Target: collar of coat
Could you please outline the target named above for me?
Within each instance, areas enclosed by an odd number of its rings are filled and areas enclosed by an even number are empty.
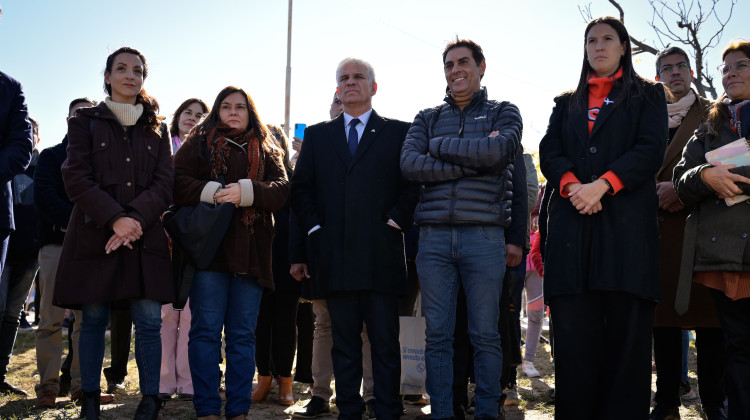
[[[487,100],[488,96],[487,92],[486,87],[481,87],[479,91],[475,92],[472,96],[469,102],[464,109],[465,110],[469,109],[477,104]],[[447,89],[445,99],[443,100],[454,108],[458,108],[457,104],[451,95],[450,90]]]

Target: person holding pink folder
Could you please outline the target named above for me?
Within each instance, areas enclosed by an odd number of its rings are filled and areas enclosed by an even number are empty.
[[[750,129],[750,41],[737,39],[732,41],[722,54],[723,64],[718,67],[725,92],[711,107],[706,121],[696,132],[684,149],[682,159],[674,169],[673,182],[681,202],[694,208],[686,223],[680,282],[675,306],[678,312],[686,311],[691,281],[710,288],[724,336],[726,355],[726,391],[729,403],[728,419],[750,419],[750,387],[746,384],[750,374],[750,207],[744,203],[730,205],[724,200],[750,193],[750,166],[721,165],[717,167],[707,160],[706,153],[748,136]]]

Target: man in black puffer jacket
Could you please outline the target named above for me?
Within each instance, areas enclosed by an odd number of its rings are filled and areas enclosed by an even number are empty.
[[[486,89],[479,86],[486,67],[481,47],[471,40],[455,40],[446,47],[443,54],[444,71],[449,90],[443,105],[421,111],[416,117],[409,131],[401,152],[401,171],[407,180],[421,184],[420,199],[415,212],[415,223],[420,226],[420,241],[417,268],[422,290],[422,306],[426,321],[426,342],[425,357],[427,369],[426,387],[431,400],[432,419],[453,417],[452,396],[452,347],[457,292],[460,281],[466,293],[470,339],[473,346],[477,387],[475,393],[475,418],[497,418],[502,355],[498,330],[499,304],[505,267],[505,230],[511,223],[512,177],[513,163],[521,146],[522,120],[516,105],[487,99]]]

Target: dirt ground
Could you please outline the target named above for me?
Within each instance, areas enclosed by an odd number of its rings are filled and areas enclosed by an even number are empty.
[[[41,410],[34,407],[34,385],[40,380],[36,367],[33,331],[20,331],[7,376],[7,381],[29,392],[29,397],[0,396],[0,419],[18,420],[23,419],[44,420],[74,419],[79,417],[80,408],[71,403],[69,397],[59,397],[55,409]],[[542,374],[541,378],[530,379],[519,375],[519,392],[521,400],[518,406],[506,406],[506,419],[511,420],[538,420],[554,418],[554,405],[550,404],[548,391],[554,387],[553,367],[549,355],[549,345],[540,345],[536,356],[535,365]],[[102,406],[102,419],[125,419],[132,418],[140,398],[135,360],[131,351],[128,375],[125,392],[117,395],[114,403]],[[294,390],[297,401],[294,406],[288,407],[277,405],[272,402],[277,395],[277,388],[272,388],[267,402],[255,404],[250,408],[249,419],[289,419],[294,411],[302,410],[311,397],[306,384],[294,383]],[[180,419],[191,420],[196,418],[192,403],[173,399],[168,402],[160,414],[160,419]],[[701,419],[699,402],[695,401],[681,407],[680,411],[682,419],[689,420]],[[418,406],[405,404],[406,412],[402,419],[412,419],[421,414],[429,413],[429,406]],[[697,390],[695,375],[695,348],[691,341],[690,358],[690,373],[692,386]],[[581,385],[581,404],[586,404],[587,392],[585,384]],[[109,354],[105,354],[105,366],[109,366]],[[653,374],[652,389],[656,380]]]

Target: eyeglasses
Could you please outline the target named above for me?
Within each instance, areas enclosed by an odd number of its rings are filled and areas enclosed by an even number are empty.
[[[667,73],[671,73],[673,70],[675,66],[673,65],[665,65],[660,68],[659,73],[662,74]],[[690,69],[689,64],[685,62],[681,62],[676,64],[677,69],[682,72],[683,72]]]
[[[717,68],[722,75],[727,75],[732,69],[737,73],[745,72],[750,64],[750,58],[745,59],[738,60],[733,63],[728,65],[726,64],[719,65]]]

